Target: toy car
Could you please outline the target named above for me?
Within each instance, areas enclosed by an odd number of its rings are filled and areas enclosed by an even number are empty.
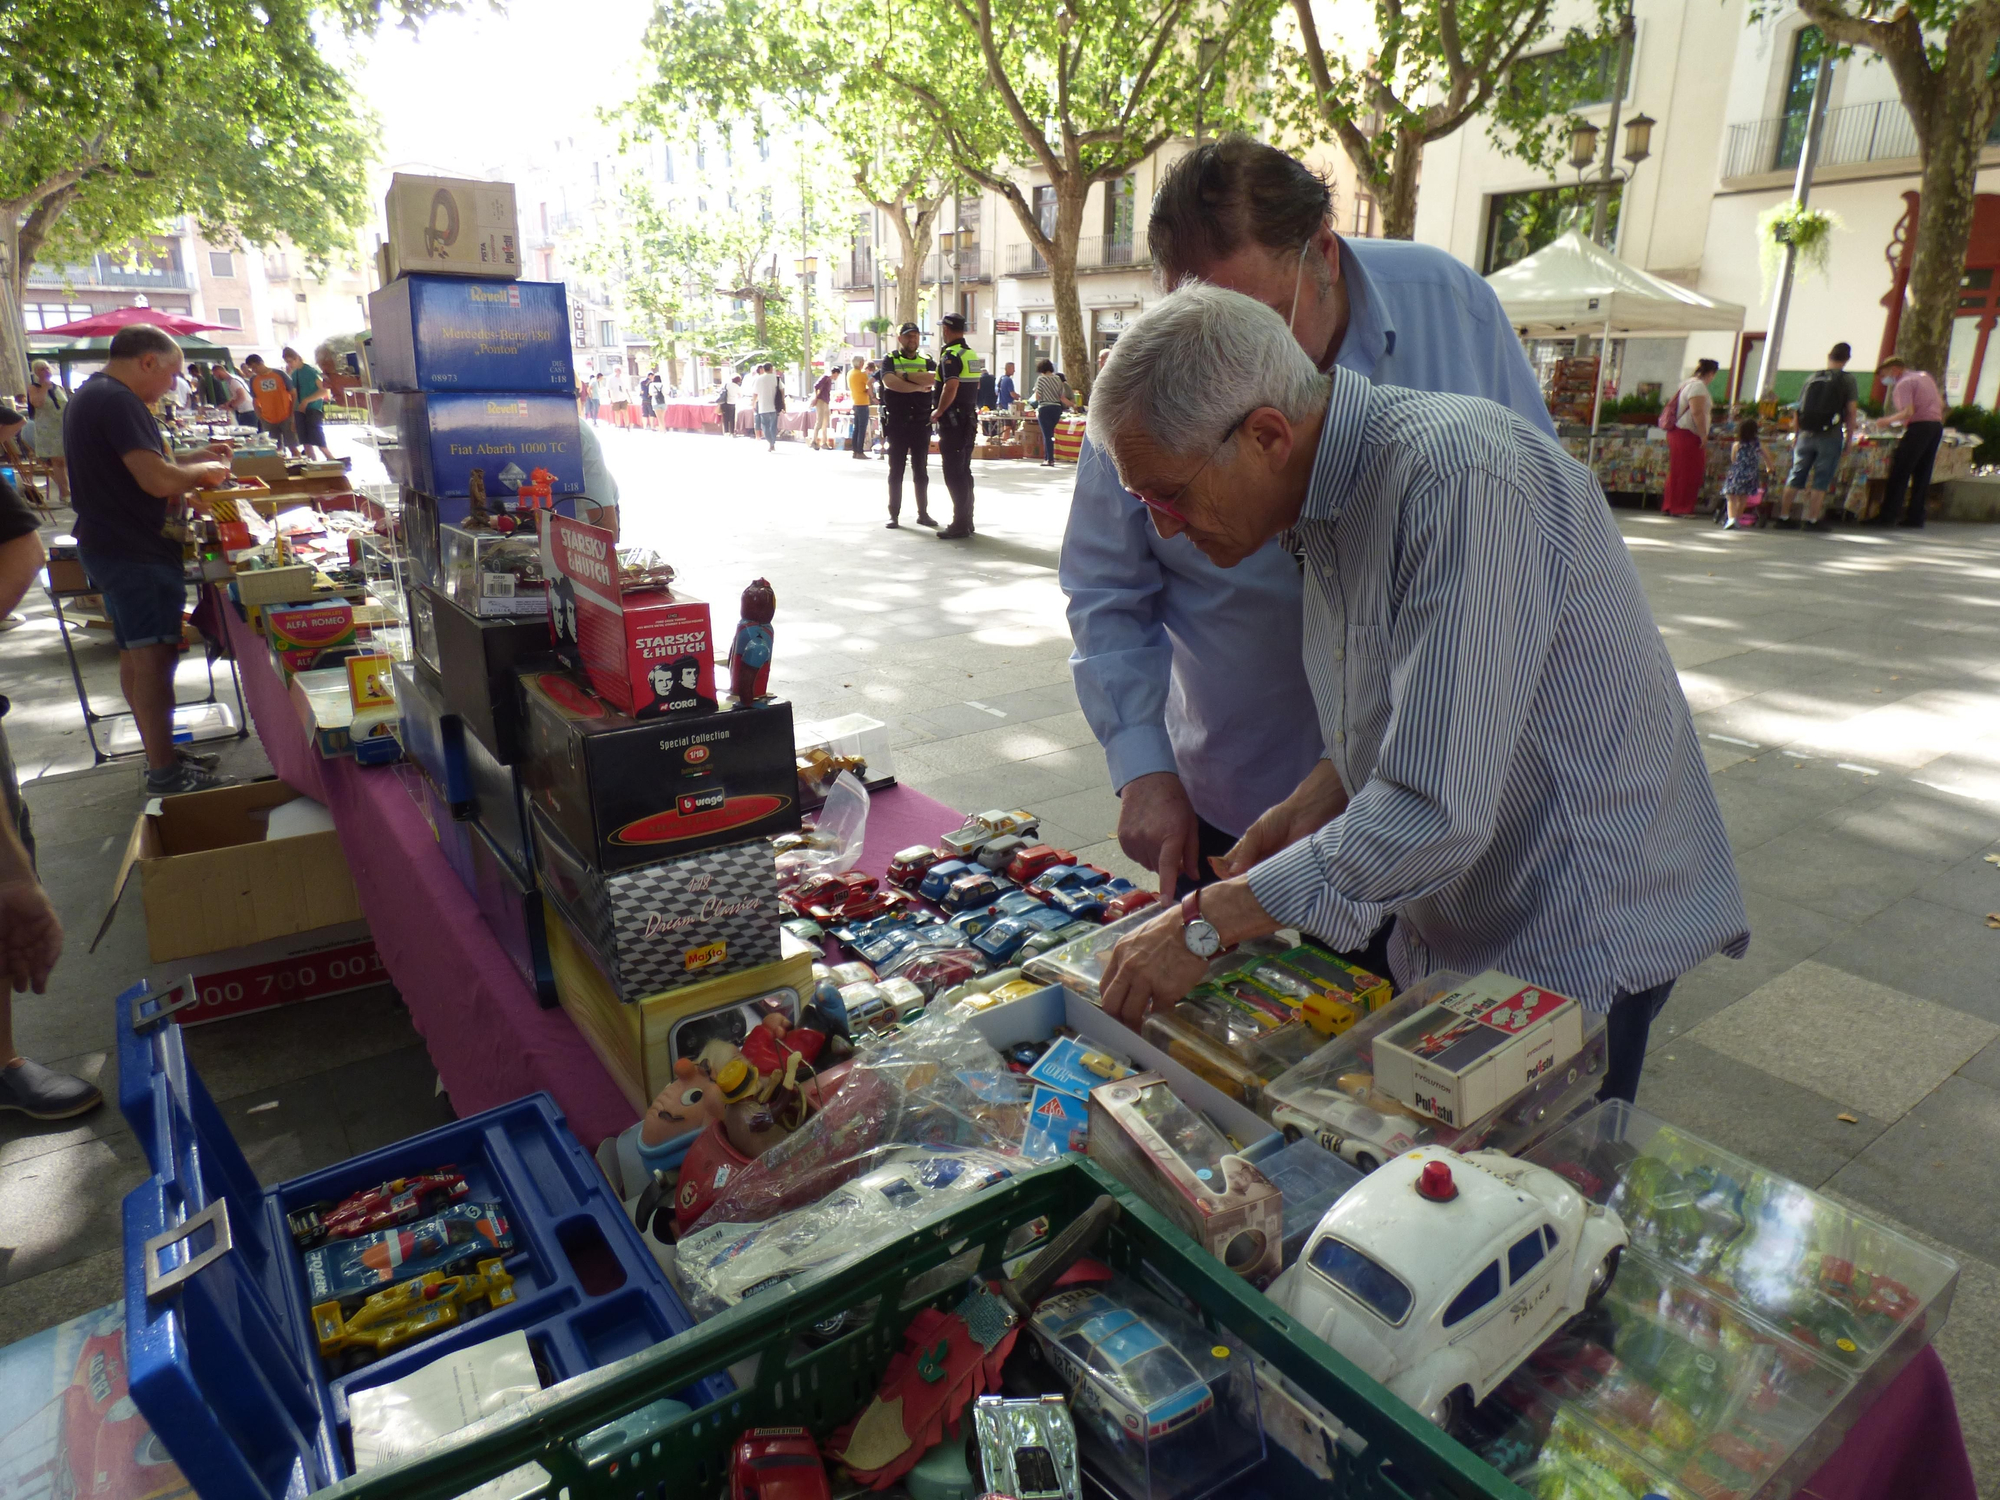
[[[981,972],[984,964],[983,956],[966,947],[918,952],[901,956],[895,967],[896,976],[907,979],[932,996],[966,982]]]
[[[730,1473],[730,1500],[827,1500],[830,1490],[825,1468],[817,1444],[808,1431],[800,1427],[749,1428],[738,1441],[733,1449]]]
[[[1004,873],[1016,854],[1029,847],[1028,841],[1016,835],[1005,835],[989,841],[977,850],[974,857],[979,864],[990,870]]]
[[[1072,920],[1066,925],[1051,932],[1039,932],[1032,935],[1023,945],[1016,955],[1016,962],[1024,962],[1028,959],[1054,950],[1098,929],[1096,924]]]
[[[1072,920],[1102,922],[1110,901],[1119,896],[1131,893],[1137,889],[1132,882],[1119,878],[1109,878],[1084,886],[1059,887],[1050,892],[1048,900],[1054,908],[1069,915]]]
[[[809,903],[804,913],[825,925],[866,920],[888,909],[887,893],[880,892],[875,877],[856,871],[849,871],[832,878],[837,884]]]
[[[1157,901],[1159,897],[1155,892],[1135,888],[1116,895],[1106,904],[1102,919],[1105,924],[1115,922]]]
[[[991,840],[1006,835],[1031,835],[1040,824],[1035,814],[1020,810],[992,810],[968,818],[961,828],[942,837],[941,846],[949,853],[964,859]]]
[[[918,892],[924,899],[941,903],[955,880],[979,870],[978,866],[965,859],[948,859],[939,861],[928,869],[919,882]]]
[[[888,881],[902,888],[909,889],[919,884],[926,872],[945,857],[937,849],[923,845],[914,845],[899,851],[893,858],[887,873]]]
[[[1037,1399],[1009,1399],[998,1396],[978,1396],[973,1409],[974,1425],[987,1492],[1003,1494],[1017,1500],[1082,1500],[1075,1429],[1064,1397],[1046,1394]]]
[[[843,899],[846,883],[840,874],[818,874],[806,878],[788,892],[785,899],[799,916],[811,916],[811,908],[833,899]]]
[[[1037,900],[1025,892],[1010,889],[1003,891],[997,899],[987,906],[968,910],[950,919],[947,924],[969,941],[1000,921],[1025,914],[1030,911],[1043,909]]]
[[[405,1223],[470,1196],[468,1184],[454,1166],[446,1165],[425,1174],[395,1179],[356,1193],[336,1204],[320,1203],[292,1211],[287,1217],[292,1239],[302,1251],[329,1239],[346,1239]]]
[[[786,920],[780,924],[783,929],[802,942],[817,944],[823,941],[825,934],[824,928],[810,917],[798,916]]]
[[[1023,848],[1012,857],[1005,872],[1017,883],[1024,885],[1054,866],[1074,864],[1074,854],[1047,844],[1035,844]]]
[[[1586,1202],[1558,1173],[1487,1150],[1461,1155],[1434,1145],[1401,1154],[1342,1195],[1315,1229],[1300,1260],[1275,1281],[1270,1294],[1307,1329],[1341,1351],[1411,1406],[1449,1432],[1565,1320],[1596,1305],[1608,1291],[1629,1236],[1617,1213]]]
[[[956,879],[938,903],[942,907],[953,912],[962,912],[995,903],[1005,887],[1005,878],[975,867],[973,871]]]
[[[1082,1287],[1056,1293],[1037,1306],[1030,1324],[1038,1349],[1072,1386],[1071,1403],[1077,1421],[1094,1420],[1129,1441],[1153,1441],[1189,1425],[1215,1407],[1211,1387],[1161,1331],[1132,1310],[1097,1289]]]
[[[1295,1093],[1273,1108],[1270,1121],[1289,1139],[1309,1138],[1365,1173],[1373,1172],[1383,1163],[1430,1140],[1430,1132],[1406,1110],[1372,1089],[1367,1103],[1335,1088],[1316,1087]],[[1392,1107],[1385,1109],[1370,1106],[1385,1102]]]
[[[1054,865],[1028,884],[1028,889],[1046,902],[1056,890],[1079,889],[1101,883],[1109,879],[1109,873],[1093,865]]]
[[[515,1301],[514,1282],[500,1257],[479,1260],[475,1271],[448,1276],[435,1271],[369,1296],[351,1315],[343,1316],[339,1300],[320,1303],[311,1310],[321,1359],[334,1360],[340,1356],[373,1358],[456,1325],[483,1301],[491,1309]]]
[[[973,946],[996,965],[1003,965],[1012,961],[1029,938],[1038,933],[1052,933],[1069,924],[1070,918],[1064,913],[1036,904],[1033,910],[1011,915],[993,924],[973,939]]]

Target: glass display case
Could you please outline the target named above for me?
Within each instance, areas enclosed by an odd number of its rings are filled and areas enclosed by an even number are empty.
[[[400,543],[391,535],[373,532],[356,537],[357,566],[379,615],[373,622],[373,635],[377,647],[399,661],[409,661],[411,654],[408,594],[411,585],[408,560]]]
[[[540,538],[531,528],[505,532],[491,527],[474,528],[447,523],[439,525],[441,587],[448,597],[470,613],[485,617],[527,617],[546,613],[547,601]]]

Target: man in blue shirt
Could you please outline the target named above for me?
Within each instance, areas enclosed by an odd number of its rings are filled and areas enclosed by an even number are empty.
[[[1004,371],[996,383],[995,404],[1000,411],[1010,411],[1016,397],[1015,366],[1013,362],[1007,362],[1004,367]]]
[[[1141,503],[1125,492],[1108,457],[1085,446],[1058,570],[1076,648],[1071,660],[1081,708],[1101,744],[1122,803],[1118,834],[1125,853],[1159,875],[1163,891],[1209,876],[1201,862],[1224,854],[1257,817],[1292,793],[1324,750],[1301,657],[1301,579],[1297,560],[1276,540],[1225,573],[1180,536],[1160,537]],[[1192,276],[1249,294],[1278,312],[1319,369],[1346,368],[1384,384],[1489,397],[1554,435],[1534,374],[1494,294],[1470,269],[1437,249],[1399,241],[1344,240],[1331,229],[1332,195],[1322,178],[1279,150],[1236,136],[1200,146],[1167,171],[1154,201],[1148,239],[1159,274],[1168,287]]]

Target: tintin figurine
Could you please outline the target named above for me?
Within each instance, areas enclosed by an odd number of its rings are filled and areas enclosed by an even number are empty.
[[[475,467],[470,470],[468,477],[469,507],[466,525],[467,529],[478,529],[486,527],[489,523],[484,469],[480,467]]]
[[[771,623],[775,613],[775,594],[769,582],[759,577],[745,589],[741,598],[741,614],[729,655],[731,695],[740,703],[765,698],[773,652],[774,634]]]

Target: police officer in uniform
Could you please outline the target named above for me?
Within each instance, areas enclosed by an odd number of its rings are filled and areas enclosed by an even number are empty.
[[[952,312],[939,320],[946,340],[939,354],[939,377],[942,383],[936,406],[941,465],[953,505],[952,524],[937,533],[939,539],[961,539],[973,535],[974,493],[971,469],[972,451],[978,435],[977,401],[981,378],[987,368],[984,359],[965,340],[966,319]]]
[[[888,443],[889,529],[899,529],[905,461],[912,463],[918,525],[937,527],[927,508],[928,463],[937,363],[919,352],[920,329],[916,323],[905,323],[900,330],[897,348],[883,362],[881,381],[883,431]]]

